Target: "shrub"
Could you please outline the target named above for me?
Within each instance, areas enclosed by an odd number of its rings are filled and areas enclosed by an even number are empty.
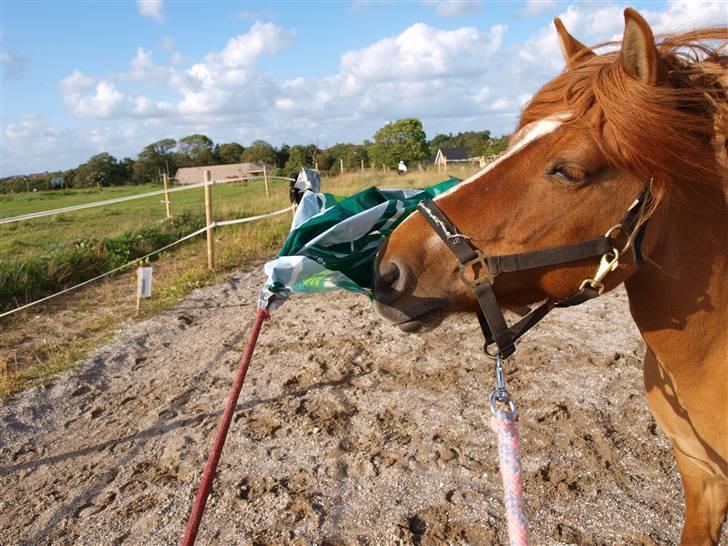
[[[7,310],[74,285],[116,268],[173,242],[187,234],[204,226],[204,217],[188,213],[128,232],[116,237],[102,238],[86,238],[78,240],[40,255],[0,261],[0,310]],[[158,257],[153,255],[152,260]]]

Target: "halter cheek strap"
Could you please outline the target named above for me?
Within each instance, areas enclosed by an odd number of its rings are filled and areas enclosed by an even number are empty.
[[[603,279],[618,267],[620,255],[632,244],[636,264],[641,265],[642,258],[640,248],[646,222],[634,232],[649,196],[649,187],[647,185],[630,207],[621,221],[601,237],[564,246],[517,254],[498,256],[489,256],[473,245],[467,235],[461,234],[432,199],[419,203],[419,211],[460,262],[460,279],[473,290],[482,312],[477,314],[485,337],[485,348],[495,343],[502,357],[506,358],[515,352],[515,342],[542,319],[555,307],[567,307],[579,304],[599,296],[604,290]],[[565,299],[557,301],[548,301],[530,312],[512,326],[508,326],[493,289],[494,278],[500,274],[558,265],[596,256],[602,257],[594,277],[584,281],[577,292]],[[612,236],[618,231],[626,233],[629,243],[619,251]]]

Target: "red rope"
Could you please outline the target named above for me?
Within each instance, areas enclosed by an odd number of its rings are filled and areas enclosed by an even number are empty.
[[[226,405],[211,452],[210,452],[202,480],[188,522],[184,536],[181,542],[182,546],[190,546],[194,545],[213,481],[240,392],[248,369],[263,322],[269,315],[265,309],[260,309],[257,313],[245,350],[242,356],[235,380],[227,400]]]

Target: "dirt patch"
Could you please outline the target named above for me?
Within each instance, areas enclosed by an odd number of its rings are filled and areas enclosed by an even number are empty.
[[[455,317],[435,332],[411,337],[378,320],[365,297],[336,293],[320,297],[293,297],[265,326],[240,400],[199,538],[198,544],[493,544],[506,542],[494,437],[484,423],[485,404],[492,385],[490,364],[482,356],[476,320]],[[94,351],[83,363],[47,384],[12,397],[0,410],[0,542],[7,544],[178,544],[252,317],[256,295],[263,278],[258,267],[217,286],[196,290],[172,311],[142,322],[127,322],[112,342]],[[641,360],[645,349],[629,316],[623,291],[574,309],[558,310],[528,336],[507,366],[509,389],[519,402],[527,501],[533,544],[674,544],[678,540],[683,510],[682,491],[669,444],[651,418],[642,393]]]

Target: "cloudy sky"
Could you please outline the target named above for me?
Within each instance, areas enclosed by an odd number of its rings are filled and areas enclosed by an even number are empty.
[[[0,86],[0,176],[74,167],[94,154],[105,150],[117,157],[134,157],[146,144],[165,137],[177,138],[200,131],[218,142],[236,141],[245,145],[260,137],[276,145],[314,142],[322,148],[340,142],[360,142],[389,120],[410,116],[422,119],[429,138],[440,132],[488,129],[500,135],[511,131],[521,107],[537,89],[563,67],[551,20],[558,14],[578,39],[588,44],[619,37],[623,23],[622,11],[628,4],[638,8],[657,32],[684,30],[705,24],[728,24],[726,1],[610,2],[523,1],[515,2],[463,2],[432,0],[401,2],[182,2],[151,0],[104,2],[40,2],[3,0],[0,4],[1,77]]]

